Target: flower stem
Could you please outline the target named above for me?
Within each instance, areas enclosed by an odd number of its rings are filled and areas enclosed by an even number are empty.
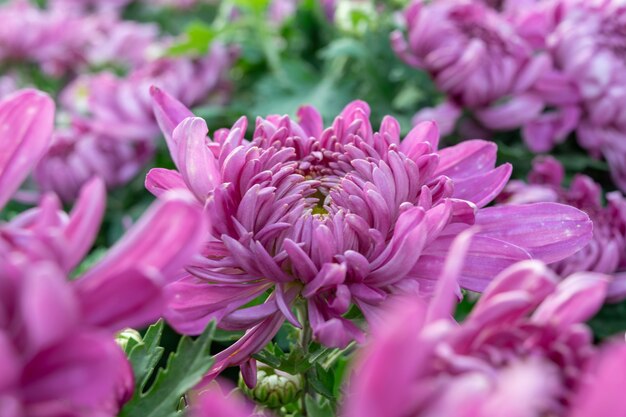
[[[298,310],[299,314],[299,318],[302,325],[300,333],[299,347],[301,350],[303,357],[307,356],[309,352],[309,348],[312,338],[312,330],[308,321],[308,312],[305,304],[303,302]],[[301,399],[301,404],[302,416],[307,417],[306,400],[306,395],[309,394],[310,386],[308,379],[308,375],[309,371],[308,370],[302,375],[303,383],[303,389]]]

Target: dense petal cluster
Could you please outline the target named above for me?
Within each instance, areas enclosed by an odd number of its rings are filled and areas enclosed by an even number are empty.
[[[551,203],[483,208],[500,192],[509,179],[510,165],[495,167],[496,145],[478,139],[437,151],[438,133],[434,123],[419,124],[401,141],[398,121],[385,116],[378,133],[371,128],[367,103],[357,101],[349,104],[327,129],[314,107],[300,108],[297,121],[283,115],[257,119],[251,141],[244,139],[248,123],[244,116],[230,129],[220,129],[208,140],[206,123],[159,89],[154,89],[157,116],[163,129],[177,170],[153,169],[147,176],[146,187],[158,196],[168,189],[186,189],[205,207],[212,227],[202,254],[204,259],[188,266],[186,276],[168,287],[170,298],[168,320],[180,333],[200,333],[209,320],[216,319],[225,330],[248,330],[241,340],[216,356],[215,374],[228,365],[241,363],[273,337],[285,319],[300,327],[293,308],[305,311],[315,339],[328,346],[343,347],[353,340],[363,340],[362,330],[344,315],[356,304],[368,320],[376,320],[379,305],[391,295],[416,290],[425,295],[431,294],[436,278],[454,236],[474,223],[481,226],[460,279],[460,286],[481,292],[496,273],[514,262],[535,257],[552,263],[572,254],[586,244],[591,235],[591,223],[583,212],[570,207]],[[248,304],[269,292],[263,304]]]
[[[536,88],[537,83],[550,69],[550,62],[546,54],[537,53],[515,32],[515,27],[491,8],[479,2],[467,0],[437,1],[427,4],[419,0],[413,2],[405,11],[404,16],[407,34],[396,32],[392,35],[392,45],[401,58],[411,65],[429,72],[440,90],[446,94],[448,100],[442,104],[444,109],[437,111],[445,127],[452,128],[463,107],[471,108],[480,122],[492,129],[503,129],[516,128],[537,117],[545,105]]]
[[[104,210],[105,192],[103,183],[97,178],[86,184],[74,208],[69,214],[62,211],[59,200],[53,194],[45,195],[38,206],[22,213],[0,226],[0,375],[0,415],[20,417],[95,416],[115,416],[124,402],[129,399],[134,385],[132,373],[123,353],[114,342],[113,333],[129,326],[140,326],[152,322],[161,315],[164,304],[163,288],[197,250],[204,234],[198,228],[203,222],[200,208],[183,196],[170,194],[153,206],[119,243],[88,271],[71,281],[67,278],[90,249],[99,227]],[[50,98],[35,91],[26,90],[10,96],[0,103],[0,207],[1,209],[49,145],[53,124],[54,104]]]
[[[583,323],[601,307],[609,277],[594,273],[577,273],[560,282],[555,274],[539,261],[524,261],[501,272],[487,288],[468,317],[459,326],[451,317],[455,303],[454,282],[463,262],[463,252],[471,237],[466,233],[456,240],[454,255],[449,258],[435,297],[428,306],[423,300],[414,298],[405,300],[392,308],[357,362],[349,387],[344,413],[345,417],[399,417],[454,416],[475,417],[518,416],[522,417],[603,415],[618,416],[626,412],[620,393],[610,385],[618,379],[624,380],[622,373],[608,370],[608,363],[623,363],[626,358],[626,346],[623,341],[605,350],[594,347],[591,330]]]
[[[566,276],[577,271],[594,271],[613,275],[613,280],[609,288],[608,297],[614,301],[626,298],[626,220],[626,201],[621,193],[616,191],[606,194],[607,207],[602,206],[603,195],[601,187],[586,175],[578,174],[574,177],[568,189],[563,188],[564,170],[560,162],[551,157],[537,157],[533,163],[533,168],[528,177],[528,182],[518,181],[511,181],[497,200],[503,203],[559,202],[572,205],[586,212],[594,223],[593,238],[587,246],[575,254],[559,262],[550,265],[559,275]]]
[[[424,2],[416,0],[405,10],[406,34],[394,33],[392,42],[397,53],[411,65],[428,71],[447,98],[439,107],[427,110],[452,130],[463,109],[469,109],[482,126],[491,130],[521,129],[524,139],[531,150],[544,153],[575,132],[580,145],[596,157],[604,157],[609,163],[613,177],[620,188],[626,189],[626,121],[622,104],[626,97],[624,90],[626,62],[624,55],[624,29],[626,25],[626,5],[618,0],[587,1],[583,0],[558,0],[492,1],[476,2],[461,0]],[[428,116],[418,113],[416,121]]]

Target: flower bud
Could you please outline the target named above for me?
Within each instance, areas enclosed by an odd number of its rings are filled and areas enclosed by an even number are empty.
[[[264,365],[260,365],[257,371],[257,385],[252,389],[248,388],[240,374],[238,387],[249,397],[255,401],[262,404],[271,409],[277,409],[295,401],[300,397],[302,390],[302,378],[298,375],[295,376],[282,371],[276,370]]]
[[[139,332],[131,328],[127,328],[116,334],[115,339],[116,343],[128,354],[127,348],[131,348],[136,345],[143,342],[141,335]],[[133,343],[129,346],[129,343],[132,339]]]

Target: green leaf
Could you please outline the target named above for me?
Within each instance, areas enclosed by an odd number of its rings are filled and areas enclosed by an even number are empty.
[[[159,369],[152,385],[146,390],[138,390],[131,401],[127,403],[120,413],[120,417],[173,417],[178,415],[177,407],[182,396],[189,390],[199,383],[204,375],[210,368],[213,362],[210,352],[210,347],[216,323],[212,322],[199,337],[194,340],[186,336],[181,339],[176,352],[169,356],[165,369]]]
[[[164,350],[159,344],[163,331],[164,324],[162,319],[149,327],[143,338],[143,343],[137,344],[129,348],[131,349],[128,357],[133,369],[133,373],[135,377],[135,396],[140,392],[142,392],[149,378],[152,374],[163,353]]]
[[[623,333],[626,329],[626,301],[615,304],[605,304],[600,311],[590,320],[589,324],[597,338],[601,340]]]
[[[305,400],[305,404],[307,412],[307,417],[333,417],[334,413],[333,409],[330,403],[327,399],[323,398],[317,401],[309,395],[306,395]]]
[[[189,24],[185,31],[185,35],[184,40],[176,44],[169,48],[168,54],[173,56],[197,53],[200,54],[204,54],[208,52],[211,42],[214,40],[218,33],[216,30],[202,22],[195,21]]]
[[[315,372],[310,372],[308,380],[314,390],[320,394],[332,400],[333,398],[335,377],[333,371],[324,369],[322,366],[316,363],[315,366]]]

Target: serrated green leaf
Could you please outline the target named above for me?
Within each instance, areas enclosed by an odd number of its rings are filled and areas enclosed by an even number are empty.
[[[164,324],[162,319],[150,326],[143,337],[143,342],[132,347],[128,356],[132,366],[135,379],[135,396],[144,389],[146,383],[152,374],[163,353],[164,350],[159,344],[163,331]]]
[[[131,401],[127,403],[120,413],[120,417],[173,417],[178,414],[177,407],[182,396],[189,390],[199,383],[211,366],[213,362],[210,352],[210,347],[216,323],[212,322],[199,337],[194,340],[186,336],[181,338],[176,352],[169,356],[165,369],[159,369],[154,381],[147,391],[137,392]]]
[[[307,417],[333,417],[334,413],[333,409],[330,403],[327,399],[323,398],[317,401],[309,395],[306,395],[305,400],[305,404],[307,412]]]
[[[308,380],[314,390],[325,397],[333,400],[334,384],[335,379],[333,370],[325,370],[322,366],[316,363],[315,366],[315,372],[308,372]]]

